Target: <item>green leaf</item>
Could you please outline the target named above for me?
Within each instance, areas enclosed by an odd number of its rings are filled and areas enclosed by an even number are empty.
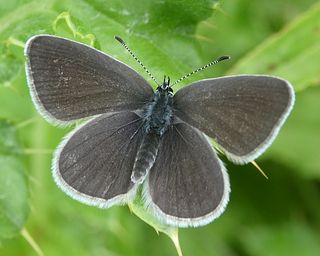
[[[24,174],[24,168],[20,161],[17,158],[9,156],[4,156],[0,155],[0,239],[9,238],[19,234],[25,223],[28,213],[28,195],[26,182],[26,178]]]
[[[315,4],[309,11],[304,13],[296,19],[280,32],[274,35],[260,45],[248,54],[242,59],[230,70],[229,74],[253,73],[270,74],[285,78],[292,83],[296,91],[302,90],[310,86],[320,85],[320,75],[319,71],[320,61],[320,4]]]
[[[17,139],[16,130],[8,121],[2,120],[0,118],[0,238],[10,238],[19,233],[25,223],[28,213],[28,197],[26,179],[24,172],[24,168],[19,157],[22,151]]]
[[[16,130],[8,121],[0,119],[0,155],[16,155],[21,153],[21,149],[17,139]]]
[[[143,200],[142,192],[140,191],[139,191],[134,201],[128,205],[131,211],[141,219],[155,229],[157,233],[161,232],[165,234],[170,237],[170,238],[174,244],[176,249],[179,256],[182,256],[182,252],[180,246],[178,234],[178,228],[163,224],[153,215],[145,208]]]
[[[259,226],[244,230],[240,238],[244,245],[248,254],[246,255],[279,256],[286,255],[289,251],[291,256],[298,256],[302,255],[307,256],[317,255],[314,253],[320,251],[320,240],[317,232],[303,223],[295,221],[288,221],[280,225]]]

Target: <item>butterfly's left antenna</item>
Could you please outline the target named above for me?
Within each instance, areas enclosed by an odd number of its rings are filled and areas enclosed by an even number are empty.
[[[124,47],[130,54],[142,67],[145,71],[153,80],[159,87],[160,85],[154,77],[149,71],[143,64],[135,55],[130,49],[124,41],[119,36],[115,36],[115,39],[121,43]]]
[[[216,64],[221,61],[230,59],[232,57],[228,56],[222,56],[217,59],[211,62],[206,65],[195,70],[184,76],[177,80],[173,83],[172,83],[170,87],[171,87],[185,79],[192,75],[209,67]]]

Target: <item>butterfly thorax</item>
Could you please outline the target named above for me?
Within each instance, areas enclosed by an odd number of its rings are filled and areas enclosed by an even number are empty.
[[[144,112],[144,129],[145,133],[152,132],[162,136],[172,124],[173,114],[172,110],[173,96],[172,90],[169,90],[168,87],[159,86],[155,92],[150,102],[145,105]]]

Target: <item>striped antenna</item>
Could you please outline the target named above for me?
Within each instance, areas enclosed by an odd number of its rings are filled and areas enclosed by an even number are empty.
[[[184,76],[177,80],[173,83],[172,83],[170,87],[171,87],[185,79],[192,75],[209,67],[216,64],[221,61],[230,59],[232,57],[228,56],[222,56],[217,59],[204,66],[197,69]]]
[[[149,71],[143,64],[135,55],[130,49],[124,41],[119,36],[115,36],[115,39],[121,43],[124,47],[130,54],[142,67],[145,71],[152,79],[159,87],[160,85],[154,77]]]

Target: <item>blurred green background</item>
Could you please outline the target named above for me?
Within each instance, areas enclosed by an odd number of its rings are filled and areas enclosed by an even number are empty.
[[[36,112],[30,98],[25,79],[23,45],[31,35],[47,33],[59,35],[90,44],[108,53],[133,67],[148,79],[144,72],[113,37],[118,34],[125,40],[159,81],[165,73],[174,80],[224,54],[232,55],[232,59],[194,76],[181,83],[180,87],[199,79],[224,75],[245,73],[278,75],[290,81],[296,90],[296,105],[275,142],[257,161],[268,175],[270,180],[264,179],[252,165],[235,166],[223,158],[229,172],[232,190],[229,205],[221,217],[205,227],[179,230],[181,246],[185,256],[204,255],[234,256],[239,255],[276,256],[288,255],[307,256],[320,255],[320,43],[320,2],[312,0],[228,0],[222,1],[204,0],[152,0],[113,0],[109,1],[95,0],[33,0],[0,0],[0,256],[25,256],[38,255],[30,244],[30,235],[45,255],[99,255],[103,256],[132,255],[177,255],[172,242],[163,234],[157,235],[154,229],[132,214],[126,206],[103,210],[81,204],[71,199],[58,189],[50,175],[51,154],[69,128],[62,129],[51,126]]]

